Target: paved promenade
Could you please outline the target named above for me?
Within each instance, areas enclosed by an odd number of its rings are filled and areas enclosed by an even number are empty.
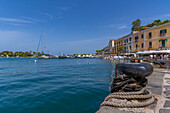
[[[159,113],[170,113],[170,72],[169,74],[167,70],[167,75],[166,73],[163,79],[163,87],[162,96],[161,100],[163,100],[159,102],[161,102],[160,105],[161,105],[159,111]]]
[[[105,106],[100,108],[97,112],[98,113],[139,113],[137,112],[144,113],[170,113],[170,69],[154,69],[154,72],[148,77],[148,82],[147,89],[150,90],[155,97],[158,101],[151,105],[145,108],[117,108],[109,107]]]

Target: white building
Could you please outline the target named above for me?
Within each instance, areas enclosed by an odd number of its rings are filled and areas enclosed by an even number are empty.
[[[113,53],[114,41],[116,40],[110,40],[108,45],[109,49],[109,53],[112,54]]]
[[[133,50],[133,36],[134,35],[130,34],[126,36],[125,36],[123,40],[123,48],[125,52],[126,53],[131,53]]]

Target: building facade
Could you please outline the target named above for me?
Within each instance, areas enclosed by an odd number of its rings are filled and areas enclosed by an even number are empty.
[[[168,23],[161,25],[152,27],[150,28],[144,29],[140,31],[135,31],[130,34],[127,35],[123,37],[119,38],[116,40],[110,40],[108,46],[106,48],[107,53],[111,54],[126,53],[133,53],[145,51],[157,50],[155,51],[164,50],[170,50],[170,23]],[[123,48],[123,52],[122,50]]]
[[[114,53],[113,52],[113,49],[115,40],[110,40],[108,46],[110,54]]]
[[[123,48],[125,53],[129,53],[133,52],[133,35],[131,34],[128,35],[123,38]]]
[[[123,39],[125,37],[120,38],[114,41],[114,45],[113,50],[114,54],[118,54],[120,52],[120,48],[123,48]]]
[[[142,32],[138,32],[134,34],[133,35],[133,52],[135,52],[144,51],[145,43],[144,42],[144,38],[145,36],[144,31],[140,31]]]
[[[170,49],[170,23],[166,23],[168,24],[165,24],[157,26],[144,30],[141,31],[134,34],[133,35],[133,39],[134,43],[133,44],[134,50],[133,52],[143,51],[156,50]]]

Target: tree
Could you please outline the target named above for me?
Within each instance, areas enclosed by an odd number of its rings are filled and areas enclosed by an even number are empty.
[[[33,51],[33,55],[37,54],[35,53],[37,52]]]
[[[154,21],[155,22],[158,24],[158,23],[162,21],[159,19]]]
[[[132,31],[139,31],[141,26],[141,21],[142,20],[138,19],[132,22],[133,27],[132,25]]]
[[[123,46],[121,46],[118,48],[119,50],[120,55],[122,53],[124,53]]]
[[[41,53],[39,52],[36,54],[41,55]]]
[[[97,54],[100,52],[104,51],[104,49],[100,49],[102,50],[96,50]]]
[[[45,54],[43,50],[41,53],[41,54]]]

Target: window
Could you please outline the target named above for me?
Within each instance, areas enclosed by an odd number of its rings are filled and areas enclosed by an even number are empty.
[[[144,34],[141,34],[141,38],[143,39],[144,38]]]
[[[135,41],[138,41],[138,36],[136,36],[135,39]]]
[[[152,42],[149,42],[149,48],[152,48]]]
[[[149,32],[148,34],[148,38],[152,38],[152,32]]]
[[[131,41],[131,37],[130,36],[129,41]]]
[[[126,51],[126,47],[124,47],[124,51]]]
[[[142,44],[141,42],[141,48],[145,47],[144,46],[143,42]]]
[[[136,44],[136,49],[138,49],[138,44]]]
[[[127,38],[127,42],[128,44],[128,40]]]
[[[165,40],[162,40],[161,44],[162,46],[160,47],[166,47],[166,45]]]
[[[124,44],[126,44],[126,40],[124,40]]]
[[[131,44],[129,47],[131,51]]]
[[[164,30],[160,30],[160,36],[165,36],[165,35],[167,31],[166,29],[162,29]]]

